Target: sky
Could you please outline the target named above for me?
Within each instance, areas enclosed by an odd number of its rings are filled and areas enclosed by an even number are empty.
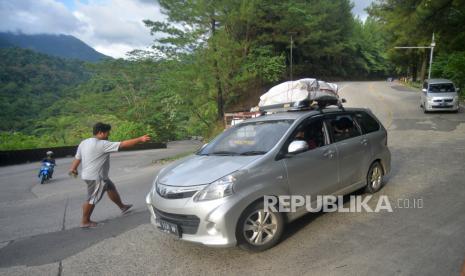
[[[29,34],[39,34],[43,33],[54,34],[66,34],[75,36],[103,54],[117,58],[124,58],[126,53],[134,49],[147,49],[154,42],[149,30],[141,21],[145,19],[162,20],[166,17],[161,13],[156,0],[0,0],[0,32],[8,31]],[[354,4],[353,13],[364,20],[367,16],[364,10],[373,0],[353,0]]]

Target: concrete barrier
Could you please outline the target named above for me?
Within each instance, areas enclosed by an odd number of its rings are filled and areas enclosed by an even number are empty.
[[[77,146],[65,146],[63,147],[42,148],[34,149],[17,150],[5,151],[0,151],[0,166],[19,164],[24,163],[38,161],[42,160],[45,156],[46,152],[50,150],[54,152],[54,157],[57,158],[70,156],[74,156],[77,150]],[[139,144],[132,148],[128,149],[123,149],[122,151],[142,150],[149,149],[159,149],[167,147],[166,143],[145,143],[143,144]]]

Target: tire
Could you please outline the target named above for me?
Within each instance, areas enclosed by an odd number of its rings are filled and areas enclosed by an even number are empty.
[[[424,102],[422,105],[421,104],[424,114],[427,114],[428,112],[426,108],[426,106]]]
[[[46,180],[46,178],[47,178],[45,174],[42,174],[41,177],[40,184],[44,184]]]
[[[284,227],[284,218],[282,214],[278,212],[265,211],[263,200],[258,200],[245,209],[240,217],[236,226],[236,238],[240,247],[249,251],[258,252],[266,250],[276,245],[281,239]]]
[[[366,180],[367,186],[366,184],[365,192],[370,193],[372,194],[377,192],[382,188],[383,184],[384,171],[382,166],[379,161],[375,161],[370,167],[370,168],[367,174]]]

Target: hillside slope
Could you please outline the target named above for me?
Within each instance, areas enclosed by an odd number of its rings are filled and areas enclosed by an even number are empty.
[[[31,126],[31,121],[36,119],[41,110],[48,108],[51,104],[62,97],[66,94],[67,89],[87,80],[89,76],[84,66],[84,62],[76,60],[69,60],[53,57],[35,52],[30,50],[17,48],[0,48],[0,131],[21,130]]]
[[[82,60],[83,61],[96,62],[108,57],[98,52],[91,47],[75,37],[68,35],[59,35],[45,34],[31,35],[11,33],[0,33],[0,48],[11,47],[16,47],[28,49],[38,52],[57,57]]]

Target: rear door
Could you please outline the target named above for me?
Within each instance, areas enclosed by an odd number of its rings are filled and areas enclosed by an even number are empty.
[[[360,111],[361,112],[356,112],[354,118],[357,123],[362,131],[364,137],[368,139],[368,143],[371,151],[371,155],[374,156],[379,153],[384,151],[384,149],[387,145],[387,138],[386,131],[374,117],[370,112]]]
[[[360,182],[365,181],[366,173],[366,167],[371,158],[371,152],[368,137],[363,136],[359,127],[354,120],[352,113],[339,113],[327,115],[326,122],[330,133],[331,139],[337,149],[338,155],[338,164],[340,177],[340,181],[339,185],[335,191],[339,191],[352,185],[362,184]]]

